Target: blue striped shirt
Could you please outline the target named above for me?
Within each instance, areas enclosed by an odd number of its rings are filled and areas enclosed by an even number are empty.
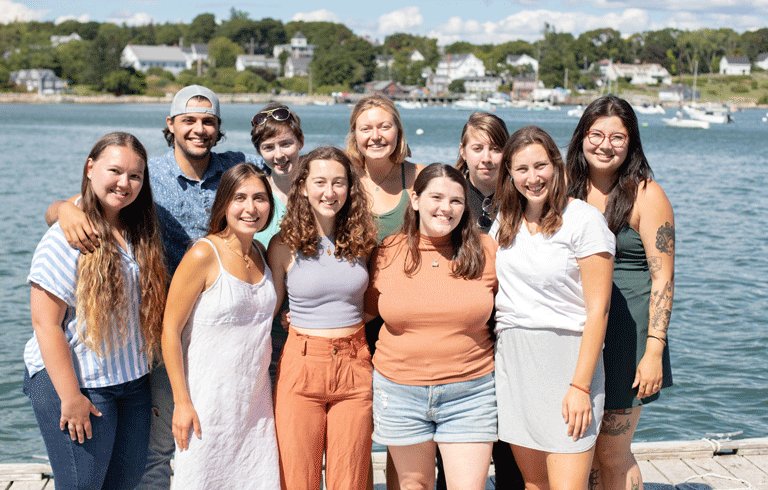
[[[115,385],[138,379],[149,371],[148,360],[144,351],[145,341],[139,327],[139,306],[140,300],[138,283],[139,269],[134,259],[130,242],[127,251],[122,250],[122,267],[125,278],[127,307],[126,317],[118,320],[127,322],[124,345],[116,347],[103,358],[99,356],[82,342],[77,331],[76,300],[77,265],[81,252],[69,246],[57,222],[46,233],[36,248],[27,282],[36,284],[67,304],[67,309],[61,325],[71,351],[74,368],[80,387],[87,388],[97,388]],[[31,377],[45,367],[36,334],[25,345],[24,360]],[[107,346],[102,346],[103,352],[108,352]]]

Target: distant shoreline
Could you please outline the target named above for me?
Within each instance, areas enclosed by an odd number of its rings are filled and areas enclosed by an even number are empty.
[[[161,96],[130,95],[116,96],[112,94],[86,95],[69,94],[51,95],[41,95],[34,93],[0,92],[0,103],[25,104],[169,104],[172,100],[172,94]],[[298,106],[315,104],[320,105],[348,102],[354,102],[362,95],[356,94],[349,94],[351,100],[343,100],[327,95],[279,95],[267,93],[253,93],[245,94],[218,94],[221,103],[246,104],[262,105],[271,102],[278,102],[291,106]],[[727,106],[740,109],[767,109],[768,105],[762,105],[751,102],[729,102]],[[571,99],[571,103],[566,105],[588,105],[596,96],[576,96]],[[621,95],[631,102],[636,98],[643,99],[630,93]],[[664,102],[662,106],[668,108],[676,108],[678,104]]]
[[[37,104],[169,104],[172,100],[172,94],[158,97],[141,95],[129,95],[117,96],[110,94],[88,95],[65,94],[55,95],[41,95],[34,93],[21,93],[7,92],[0,94],[0,103]],[[280,102],[289,105],[308,105],[317,102],[323,104],[334,103],[334,97],[323,95],[278,95],[266,93],[254,93],[252,94],[218,94],[221,103],[265,104],[272,101]]]

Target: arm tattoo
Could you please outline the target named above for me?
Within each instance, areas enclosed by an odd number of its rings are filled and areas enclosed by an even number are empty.
[[[654,274],[660,271],[662,267],[662,262],[661,257],[656,256],[652,256],[647,258],[648,265],[650,274]]]
[[[657,230],[656,244],[656,248],[662,253],[670,255],[674,255],[675,245],[675,233],[674,226],[673,227],[668,221]]]
[[[674,286],[673,280],[670,280],[660,289],[651,292],[650,303],[650,309],[651,313],[650,322],[651,328],[655,331],[662,333],[666,333],[668,329],[671,314]]]

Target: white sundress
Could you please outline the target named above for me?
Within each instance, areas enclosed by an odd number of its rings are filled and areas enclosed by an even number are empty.
[[[182,343],[188,387],[192,402],[200,420],[202,435],[200,440],[191,431],[188,451],[176,450],[173,483],[172,487],[177,490],[227,488],[270,490],[279,490],[280,482],[272,396],[268,369],[271,357],[270,334],[276,299],[271,272],[262,256],[265,267],[264,277],[259,283],[250,284],[235,277],[225,270],[215,246],[208,239],[201,239],[213,247],[220,265],[220,272],[214,284],[201,294],[182,333]]]

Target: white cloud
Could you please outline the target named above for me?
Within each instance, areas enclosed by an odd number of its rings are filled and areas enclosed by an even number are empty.
[[[323,9],[318,10],[306,13],[302,12],[296,13],[290,20],[295,21],[316,22],[321,21],[338,23],[339,19],[336,14],[328,10]]]
[[[16,21],[26,22],[27,21],[37,21],[50,11],[48,10],[35,10],[31,9],[25,5],[7,0],[0,0],[0,23],[5,24]]]
[[[379,17],[378,22],[378,32],[383,35],[392,34],[398,32],[408,32],[420,27],[423,23],[424,19],[420,12],[420,7],[412,6],[397,10]]]
[[[54,22],[55,25],[58,25],[62,23],[70,20],[74,20],[81,23],[86,23],[92,20],[90,14],[82,14],[81,16],[77,17],[73,15],[68,15],[57,18]]]
[[[129,26],[141,26],[156,23],[155,19],[146,13],[136,13],[126,10],[120,10],[112,13],[105,21],[106,22],[121,25],[124,23]]]

